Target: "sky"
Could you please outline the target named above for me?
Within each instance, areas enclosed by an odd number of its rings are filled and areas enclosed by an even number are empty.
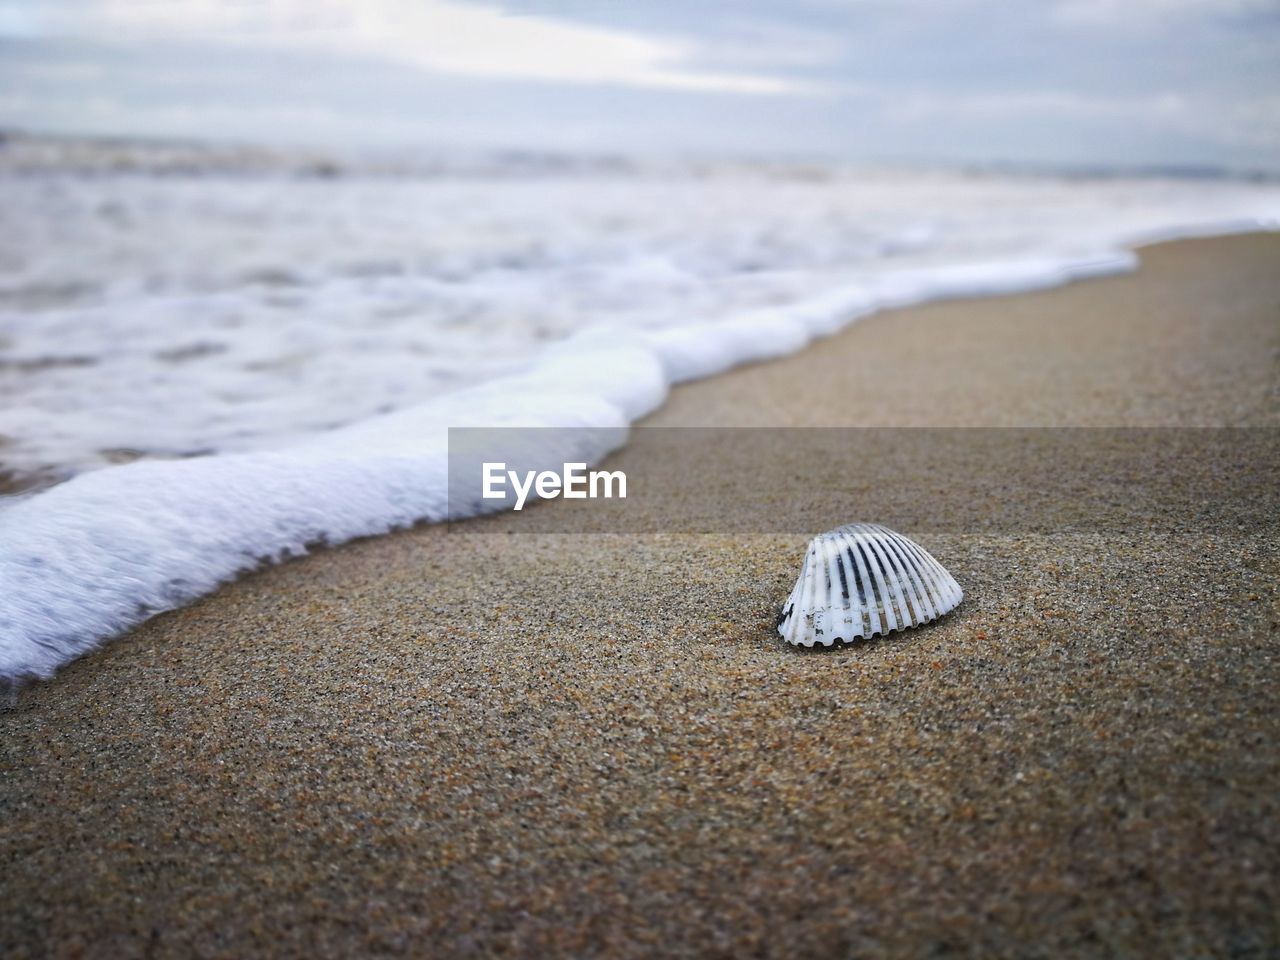
[[[1280,0],[613,0],[360,0],[0,0],[0,126],[42,131],[381,148],[496,147],[626,153],[832,157],[869,161],[1204,165],[1280,171]]]

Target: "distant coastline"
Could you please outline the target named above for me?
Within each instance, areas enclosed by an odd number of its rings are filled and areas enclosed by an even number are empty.
[[[1210,164],[1133,163],[1129,164],[1045,163],[999,159],[947,162],[900,158],[853,160],[835,157],[656,154],[645,158],[623,153],[541,150],[514,147],[466,148],[441,147],[344,149],[330,146],[268,145],[214,138],[208,140],[41,132],[17,128],[0,128],[0,175],[79,174],[127,174],[176,177],[210,175],[271,176],[326,179],[349,176],[403,178],[450,176],[502,177],[513,176],[596,176],[650,174],[696,176],[729,169],[755,172],[772,178],[805,180],[830,177],[835,170],[845,174],[884,170],[934,171],[1000,177],[1059,177],[1069,179],[1167,179],[1280,183],[1280,169],[1247,168]]]

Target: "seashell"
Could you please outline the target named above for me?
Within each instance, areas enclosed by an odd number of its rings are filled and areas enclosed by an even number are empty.
[[[963,591],[953,577],[930,554],[913,541],[878,524],[855,523],[822,534],[811,540],[799,579],[782,608],[777,625],[778,633],[790,644],[803,647],[826,646],[889,633],[930,622],[955,608],[963,598]]]

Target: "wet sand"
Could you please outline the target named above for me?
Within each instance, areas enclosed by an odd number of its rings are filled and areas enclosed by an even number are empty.
[[[793,653],[771,635],[772,620],[796,573],[805,538],[797,534],[558,534],[522,532],[531,514],[412,531],[331,550],[251,576],[186,609],[161,616],[22,693],[0,720],[0,952],[7,956],[595,956],[1206,955],[1275,956],[1280,941],[1280,536],[1244,499],[1220,505],[1215,529],[1074,532],[1069,534],[922,532],[920,538],[966,588],[965,604],[935,626],[828,653]],[[870,318],[796,356],[679,388],[651,425],[1280,425],[1280,236],[1249,236],[1150,247],[1137,274],[1016,297],[938,304]],[[805,477],[788,462],[761,462],[759,482],[787,489]]]

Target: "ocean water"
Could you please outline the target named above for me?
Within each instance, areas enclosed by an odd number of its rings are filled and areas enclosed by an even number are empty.
[[[0,479],[38,491],[0,500],[0,677],[47,676],[68,659],[160,610],[181,605],[263,561],[446,515],[448,426],[609,426],[596,448],[570,452],[593,461],[625,438],[625,426],[660,405],[671,385],[795,350],[875,310],[933,299],[1034,289],[1135,267],[1134,244],[1173,236],[1275,228],[1280,222],[1280,187],[1243,181],[1039,176],[745,165],[531,167],[494,160],[483,166],[415,175],[351,172],[335,179],[273,169],[93,170],[0,170]],[[558,467],[570,450],[525,451]]]

